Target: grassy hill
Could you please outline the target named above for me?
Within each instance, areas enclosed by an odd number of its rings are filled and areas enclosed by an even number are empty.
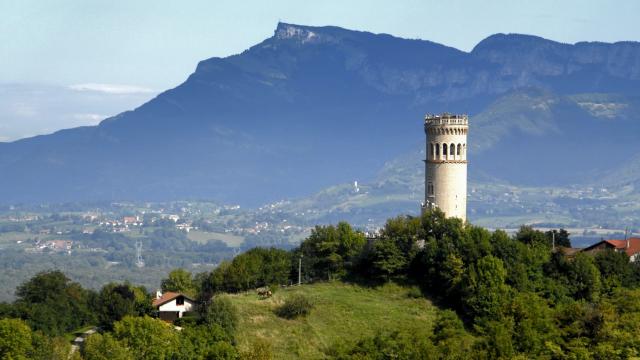
[[[262,300],[253,292],[228,296],[238,309],[240,320],[237,335],[238,344],[241,350],[246,350],[258,341],[265,340],[272,344],[272,349],[275,359],[317,359],[326,358],[324,351],[331,347],[346,341],[354,342],[382,331],[402,330],[412,333],[429,335],[439,309],[424,297],[414,298],[415,289],[389,284],[376,288],[369,288],[337,282],[306,285],[279,290],[271,298]],[[304,294],[314,303],[314,309],[307,317],[294,320],[287,320],[276,316],[273,311],[293,294]]]

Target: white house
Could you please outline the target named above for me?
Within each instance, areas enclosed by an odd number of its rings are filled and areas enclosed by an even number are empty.
[[[163,294],[162,292],[158,291],[156,297],[153,301],[153,307],[157,309],[159,318],[165,321],[169,321],[171,322],[179,318],[183,317],[184,313],[195,310],[195,301],[184,294],[173,292],[167,292]]]

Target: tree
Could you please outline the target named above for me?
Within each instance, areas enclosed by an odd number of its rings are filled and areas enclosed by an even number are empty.
[[[513,321],[509,317],[500,321],[495,321],[491,320],[486,322],[481,326],[478,329],[483,336],[480,341],[475,344],[475,349],[478,353],[476,354],[477,358],[484,359],[513,359],[515,352],[512,340],[513,331]]]
[[[118,321],[128,315],[139,316],[152,313],[151,303],[151,299],[144,288],[140,287],[135,287],[127,283],[121,284],[111,283],[104,286],[100,292],[96,305],[96,309],[100,325],[107,329],[111,329],[114,322]]]
[[[504,306],[509,297],[509,288],[505,283],[506,273],[501,260],[493,256],[489,255],[479,260],[477,264],[471,266],[465,278],[463,288],[465,292],[463,302],[468,312],[476,321],[476,323],[486,319],[497,319],[501,318]]]
[[[191,273],[183,269],[174,269],[169,273],[168,278],[161,280],[161,287],[163,291],[179,292],[185,294],[189,296],[196,296],[196,289]]]
[[[546,245],[551,246],[551,239],[546,236],[545,234],[538,230],[533,229],[531,226],[521,226],[519,230],[515,236],[518,241],[523,243],[527,245]]]
[[[27,324],[23,320],[17,319],[0,319],[0,358],[5,359],[27,359],[28,355],[32,348],[32,335],[31,330]]]
[[[95,333],[87,338],[82,349],[82,353],[85,360],[133,360],[134,356],[130,353],[128,349],[119,342],[113,338],[111,334],[107,333],[105,334]]]
[[[339,246],[338,252],[344,259],[348,261],[356,257],[362,250],[366,242],[363,232],[354,231],[350,224],[346,222],[339,222],[336,229],[338,238]]]
[[[600,273],[596,265],[593,257],[588,254],[583,253],[579,253],[570,264],[569,269],[569,283],[572,286],[574,297],[578,299],[584,299],[592,301],[598,299],[600,292],[601,285],[600,280]]]
[[[515,349],[530,356],[537,358],[551,357],[549,350],[549,345],[559,346],[560,335],[555,322],[555,313],[550,307],[547,301],[534,293],[528,292],[518,292],[513,297],[507,307],[506,316],[513,320],[514,331],[513,332],[513,344]]]
[[[238,321],[238,316],[236,307],[233,304],[227,297],[218,295],[213,298],[210,303],[206,305],[204,313],[201,318],[204,323],[208,325],[216,325],[223,329],[228,336],[229,341],[233,339],[233,338]]]
[[[570,248],[571,244],[568,232],[564,229],[560,229],[558,230],[554,229],[546,232],[545,234],[550,245],[553,241],[557,247],[558,246]]]
[[[71,346],[67,339],[63,337],[50,337],[44,334],[40,331],[35,331],[32,335],[32,345],[33,349],[29,355],[29,359],[36,360],[70,360],[70,355]],[[73,360],[76,358],[72,357],[71,359]]]
[[[185,327],[180,334],[180,345],[178,350],[174,356],[178,359],[219,359],[223,360],[228,359],[237,359],[238,354],[236,350],[229,341],[228,336],[220,326],[213,324],[209,325],[201,325],[193,327]]]
[[[624,252],[620,252],[608,249],[607,250],[598,252],[595,257],[595,263],[599,270],[604,284],[610,290],[611,290],[622,285],[627,286],[631,286],[635,284],[635,280],[633,274],[633,265],[630,263],[628,255]]]
[[[465,333],[464,326],[461,320],[453,310],[444,310],[439,312],[433,331],[432,341],[437,348],[443,359],[464,359],[468,357],[468,352],[471,346],[471,342],[469,338]]]
[[[147,316],[139,317],[126,316],[121,320],[113,324],[113,335],[116,340],[124,345],[129,349],[136,359],[149,360],[158,360],[169,359],[172,355],[178,351],[179,340],[178,336],[172,326],[160,320],[151,318]]]
[[[400,216],[388,220],[381,232],[381,237],[384,238],[393,239],[397,246],[402,252],[408,260],[415,255],[416,250],[416,244],[418,240],[423,238],[422,233],[423,230],[420,217],[404,216]]]
[[[341,222],[336,226],[317,226],[312,231],[310,236],[301,243],[299,249],[295,255],[297,256],[304,255],[303,270],[306,275],[312,278],[337,279],[344,276],[355,266],[354,262],[364,246],[366,241],[363,233],[355,231],[347,222]]]
[[[78,283],[72,282],[60,271],[40,272],[29,280],[19,286],[16,291],[17,298],[16,307],[29,324],[33,330],[40,330],[49,335],[60,335],[71,330],[96,321],[89,305],[95,295],[91,292],[82,288]]]
[[[387,239],[383,238],[374,242],[371,252],[370,257],[371,266],[370,270],[373,275],[378,278],[387,280],[392,276],[397,274],[403,270],[405,270],[408,264],[406,258],[398,247],[393,239]]]
[[[421,219],[422,228],[421,232],[424,237],[424,246],[411,261],[411,267],[410,276],[419,281],[434,295],[444,298],[454,307],[459,307],[460,303],[459,287],[461,276],[466,270],[467,256],[472,257],[483,251],[479,245],[476,249],[467,249],[473,245],[467,230],[460,219],[454,218],[446,218],[441,210],[437,209],[430,211],[425,211]]]
[[[212,294],[222,291],[235,292],[258,288],[262,286],[282,284],[288,283],[291,266],[291,254],[285,250],[273,248],[254,248],[246,252],[235,257],[230,263],[224,261],[218,268],[214,269],[203,285],[203,293],[200,297],[205,299]]]
[[[397,359],[403,360],[418,359],[439,359],[437,350],[428,338],[422,337],[404,332],[394,331],[386,333],[380,333],[373,337],[370,337],[360,340],[356,345],[349,349],[342,349],[336,348],[331,350],[333,358],[342,360],[351,359],[369,359],[374,360]]]

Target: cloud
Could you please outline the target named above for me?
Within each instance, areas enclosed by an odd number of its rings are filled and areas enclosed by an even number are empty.
[[[148,94],[156,92],[149,88],[144,87],[135,85],[119,84],[88,83],[78,84],[70,85],[69,89],[76,91],[87,92],[97,92],[109,94],[119,95],[142,94]]]
[[[23,118],[32,118],[39,114],[38,113],[37,109],[33,106],[22,102],[18,102],[18,103],[13,104],[12,109],[15,116]]]
[[[72,115],[74,119],[82,121],[91,121],[95,122],[103,120],[103,119],[107,117],[104,115],[92,113],[77,113],[79,114],[74,114]]]

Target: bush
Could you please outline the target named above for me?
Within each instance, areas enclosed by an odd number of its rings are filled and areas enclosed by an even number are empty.
[[[301,295],[293,295],[286,300],[283,305],[279,307],[276,311],[276,315],[288,319],[294,319],[298,317],[308,315],[313,308],[313,304],[305,296]]]
[[[238,316],[236,307],[233,304],[227,297],[221,296],[215,296],[211,301],[211,303],[206,306],[204,315],[201,320],[206,324],[212,325],[214,324],[219,326],[227,333],[230,338],[233,338],[238,321]]]
[[[407,295],[408,298],[417,299],[423,298],[424,296],[421,290],[417,287],[413,287],[408,290]]]
[[[362,339],[353,346],[345,345],[338,345],[328,349],[331,357],[339,360],[356,359],[428,359],[451,358],[440,355],[437,348],[433,345],[429,339],[405,332],[394,331],[389,333],[379,333],[375,336]]]
[[[16,359],[25,358],[26,354],[30,351],[32,346],[31,341],[32,334],[30,329],[26,322],[20,319],[2,319],[0,322],[0,358]]]
[[[194,312],[185,312],[182,318],[179,318],[174,321],[174,325],[182,327],[190,326],[194,326],[198,323],[200,322],[200,317],[198,313]]]

